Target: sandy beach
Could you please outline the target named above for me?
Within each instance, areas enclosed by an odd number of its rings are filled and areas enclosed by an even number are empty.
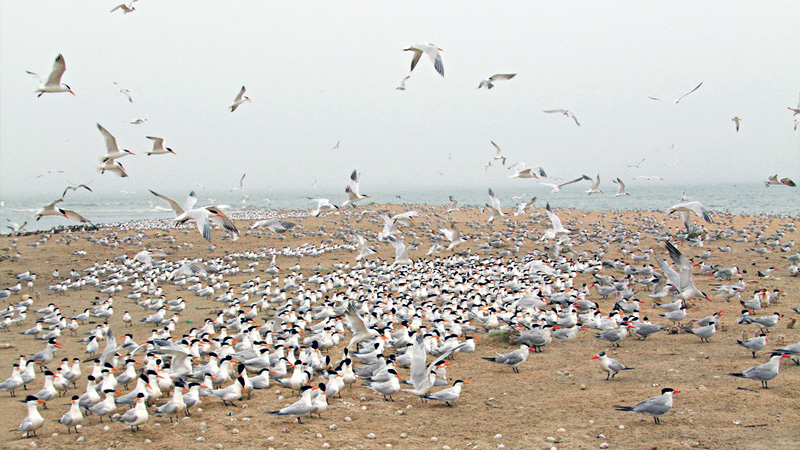
[[[475,353],[456,353],[447,370],[447,379],[470,381],[452,407],[401,392],[390,402],[357,382],[341,391],[320,418],[276,417],[264,414],[296,401],[296,392],[275,383],[230,407],[213,397],[203,397],[201,405],[175,423],[153,415],[134,434],[124,424],[86,415],[78,436],[57,423],[73,395],[83,395],[91,363],[83,363],[83,375],[65,395],[50,400],[37,438],[27,439],[14,430],[25,417],[24,395],[38,392],[44,379],[40,371],[26,391],[0,392],[0,420],[6,448],[99,449],[232,449],[236,448],[369,449],[597,449],[745,449],[788,448],[800,441],[800,366],[783,358],[778,376],[763,390],[759,382],[727,375],[768,361],[769,351],[800,341],[800,315],[791,308],[800,306],[800,278],[789,276],[790,257],[799,247],[781,247],[800,238],[793,219],[762,216],[733,216],[717,213],[713,223],[696,222],[706,227],[701,248],[673,237],[669,240],[686,256],[700,262],[696,255],[713,250],[705,262],[721,268],[739,267],[746,285],[739,298],[717,298],[714,286],[737,283],[738,277],[723,281],[693,268],[694,281],[712,299],[690,298],[684,326],[721,310],[721,327],[707,344],[688,332],[659,332],[642,341],[626,337],[617,348],[594,337],[600,330],[579,331],[576,340],[553,340],[513,372],[511,368],[481,359],[518,349],[517,330],[488,332],[477,319],[470,323],[478,329],[467,334],[478,337]],[[412,271],[402,267],[375,271],[386,274],[379,300],[401,297],[389,292],[391,282],[441,269],[441,287],[458,267],[484,265],[484,282],[494,287],[480,296],[489,305],[503,305],[502,300],[538,288],[523,281],[520,292],[506,288],[513,275],[504,268],[521,266],[525,257],[545,260],[552,241],[538,240],[551,224],[538,203],[529,215],[507,215],[487,224],[488,213],[468,208],[447,213],[442,206],[363,205],[338,213],[306,218],[305,211],[277,213],[298,226],[286,233],[246,232],[253,221],[236,221],[241,237],[234,242],[220,229],[213,229],[212,244],[205,241],[195,228],[130,230],[102,227],[95,231],[0,237],[0,289],[16,285],[15,275],[28,271],[37,274],[35,281],[3,301],[2,308],[18,303],[24,293],[34,298],[25,319],[0,331],[0,382],[9,376],[19,357],[43,350],[46,342],[19,334],[36,323],[36,310],[54,302],[68,319],[110,296],[89,285],[59,294],[47,288],[80,271],[127,254],[129,258],[152,246],[167,253],[155,260],[220,259],[241,270],[258,261],[253,273],[230,273],[223,276],[239,299],[242,284],[256,277],[283,287],[286,276],[303,275],[295,281],[311,292],[320,286],[307,281],[315,275],[356,280],[356,266],[353,230],[363,235],[380,253],[364,259],[394,260],[395,249],[374,239],[384,225],[375,211],[399,213],[414,209],[420,213],[411,226],[401,226],[396,236],[419,246],[408,252],[412,261],[433,261]],[[669,257],[659,233],[675,234],[684,228],[679,218],[659,212],[634,212],[555,210],[566,228],[571,230],[569,242],[561,243],[558,263],[623,260],[638,268]],[[757,325],[736,324],[743,308],[738,300],[749,300],[760,289],[783,291],[779,302],[753,312],[753,317],[781,313],[779,324],[769,330],[767,346],[754,357],[735,341],[756,335]],[[226,290],[201,298],[167,280],[158,280],[166,299],[185,298],[186,306],[171,336],[178,339],[229,305],[213,301]],[[107,322],[118,338],[129,332],[138,343],[150,338],[153,325],[139,321],[152,313],[129,299],[131,280],[113,295],[115,311]],[[659,426],[649,416],[614,410],[613,405],[630,405],[658,394],[667,386],[679,391]],[[76,341],[104,320],[92,317],[72,335],[64,329],[59,349],[48,368],[54,371],[63,357],[86,359],[85,344]],[[634,284],[635,298],[641,300],[640,318],[665,326],[672,326],[649,295],[649,286]],[[469,240],[455,249],[426,257],[428,249],[443,238],[439,227],[454,223]],[[631,368],[609,381],[592,357],[603,351]],[[595,282],[593,273],[624,279],[624,271],[606,266],[574,275],[573,290]],[[476,279],[468,292],[425,300],[453,306],[480,288]],[[614,295],[604,300],[593,287],[586,299],[597,302],[604,316],[613,311]],[[348,330],[340,343],[326,352],[337,362],[352,333]],[[260,312],[253,323],[260,327],[285,301]],[[317,255],[283,256],[310,247],[323,250]],[[130,277],[144,271],[141,263],[127,262]],[[355,286],[331,287],[325,294],[344,293]],[[265,273],[275,252],[278,274]],[[127,328],[121,319],[125,310],[133,317],[133,325]],[[632,261],[648,249],[653,249],[648,261]],[[766,237],[780,233],[778,246]],[[756,272],[775,268],[766,278]],[[427,316],[422,324],[435,328]],[[266,255],[245,257],[247,251]],[[462,257],[462,264],[446,264]],[[404,378],[409,369],[397,369]],[[471,256],[453,255],[468,250]]]

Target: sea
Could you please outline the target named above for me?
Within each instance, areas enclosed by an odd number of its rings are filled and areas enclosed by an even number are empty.
[[[680,202],[682,197],[699,201],[711,212],[725,212],[745,215],[766,214],[795,219],[800,218],[800,187],[766,186],[756,184],[670,185],[647,183],[628,187],[631,196],[615,197],[616,187],[612,185],[606,186],[606,193],[589,195],[582,188],[566,187],[559,193],[552,193],[548,187],[539,185],[528,186],[528,190],[511,187],[500,187],[493,189],[505,210],[512,211],[520,203],[538,197],[533,208],[544,208],[547,202],[555,209],[664,211]],[[60,207],[74,210],[96,224],[114,223],[151,219],[171,219],[174,215],[167,204],[147,191],[115,194],[79,191],[68,193]],[[267,211],[312,210],[316,203],[308,198],[328,198],[332,203],[340,205],[346,198],[343,189],[329,190],[311,190],[301,193],[294,191],[275,189],[261,192],[246,189],[242,191],[223,191],[197,190],[198,205],[217,205],[231,213]],[[451,195],[463,206],[484,207],[489,201],[487,187],[441,188],[422,189],[418,188],[385,187],[370,190],[371,198],[357,204],[358,209],[373,204],[420,205],[449,205]],[[62,217],[47,216],[36,222],[34,215],[41,207],[55,199],[39,194],[10,195],[4,196],[0,193],[0,226],[3,234],[8,233],[10,223],[22,224],[27,221],[26,230],[33,231],[78,224]],[[186,201],[186,194],[163,192],[181,205]]]

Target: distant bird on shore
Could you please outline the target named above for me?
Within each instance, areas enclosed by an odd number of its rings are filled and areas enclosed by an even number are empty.
[[[769,187],[771,185],[783,185],[791,187],[795,187],[796,185],[791,179],[787,178],[783,178],[778,181],[778,175],[776,174],[769,177],[764,183],[765,187]]]
[[[498,81],[510,80],[516,76],[516,72],[511,74],[496,74],[486,79],[480,81],[479,86],[476,88],[479,89],[484,88],[491,89],[494,87],[494,83]]]
[[[413,51],[413,57],[411,63],[411,67],[410,71],[412,72],[418,63],[423,53],[428,55],[434,65],[435,70],[444,78],[444,71],[442,58],[440,52],[442,49],[433,44],[416,44],[404,49],[404,51]]]
[[[117,87],[117,91],[126,96],[126,97],[130,103],[134,103],[133,102],[130,90],[122,86],[116,82],[112,83]]]
[[[678,103],[684,98],[694,92],[702,86],[703,82],[699,83],[695,88],[683,95],[676,99],[664,99],[653,97],[647,97],[653,100],[660,101],[664,100],[673,101],[677,104]]]
[[[149,155],[155,155],[166,154],[170,153],[175,154],[171,148],[165,148],[163,144],[164,142],[164,138],[149,136],[145,137],[153,141],[153,149],[145,154]]]
[[[250,98],[243,95],[246,91],[245,86],[242,86],[241,89],[235,98],[233,103],[229,106],[231,111],[234,112],[239,106],[245,102],[253,102]]]
[[[739,116],[734,116],[731,120],[735,123],[735,127],[737,133],[738,132],[740,127],[741,118],[737,117]]]
[[[96,125],[104,139],[107,151],[107,155],[101,158],[101,162],[107,163],[122,157],[130,155],[135,155],[135,153],[125,149],[120,149],[115,138],[111,133],[98,123]]]
[[[542,112],[554,114],[555,113],[561,114],[567,117],[569,117],[573,119],[577,126],[581,126],[575,114],[568,110],[564,109],[552,109],[550,110],[545,110]]]
[[[55,93],[68,92],[75,96],[75,94],[68,85],[61,83],[61,79],[66,69],[65,61],[62,55],[58,54],[54,62],[53,67],[47,79],[43,79],[39,74],[30,71],[26,71],[28,74],[40,80],[42,84],[35,92],[39,95],[36,97],[40,97],[45,93]]]

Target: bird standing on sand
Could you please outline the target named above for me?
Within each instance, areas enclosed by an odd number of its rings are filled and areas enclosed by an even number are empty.
[[[791,355],[776,352],[771,355],[770,360],[766,363],[746,369],[741,373],[729,373],[731,376],[756,380],[761,381],[762,388],[768,389],[768,381],[776,377],[779,373],[780,362],[781,358],[789,358]]]
[[[21,431],[25,432],[25,437],[31,437],[31,433],[36,437],[36,431],[44,425],[44,419],[38,411],[38,403],[43,403],[45,402],[33,396],[29,396],[24,400],[20,402],[27,404],[28,413],[26,417],[18,427],[11,431]]]
[[[529,345],[522,344],[519,349],[506,354],[498,354],[498,356],[491,358],[484,357],[483,359],[489,361],[510,366],[515,373],[519,373],[518,367],[526,361],[530,352],[535,351],[527,346]]]
[[[618,411],[627,411],[650,415],[653,416],[655,424],[660,424],[660,417],[671,409],[673,402],[673,394],[679,393],[680,391],[669,388],[663,388],[661,395],[639,402],[629,407],[616,405],[613,407]]]
[[[605,352],[602,352],[597,355],[593,356],[592,359],[599,359],[600,368],[607,373],[607,381],[614,378],[619,371],[626,370],[631,370],[635,368],[628,367],[616,360],[607,356]]]
[[[447,406],[452,407],[450,403],[456,401],[460,396],[461,391],[464,384],[470,384],[470,382],[461,380],[456,380],[451,388],[445,389],[432,394],[424,395],[426,396],[421,397],[428,400],[444,401]]]
[[[298,423],[302,424],[301,417],[303,415],[313,413],[317,408],[313,403],[311,399],[312,390],[319,390],[319,387],[306,386],[302,386],[300,390],[301,392],[301,399],[292,404],[277,411],[266,412],[267,414],[284,416],[285,415],[296,417]]]

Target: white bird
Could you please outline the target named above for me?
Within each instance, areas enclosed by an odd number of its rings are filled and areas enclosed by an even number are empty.
[[[697,201],[693,201],[689,202],[682,202],[671,207],[665,212],[668,214],[675,212],[679,212],[687,230],[690,228],[690,212],[694,212],[698,216],[702,217],[707,222],[712,223],[712,217],[701,203]]]
[[[532,207],[537,199],[537,197],[533,197],[530,201],[526,202],[522,202],[518,204],[517,211],[513,212],[516,217],[525,213],[526,208],[531,207]]]
[[[446,213],[450,213],[452,211],[456,210],[460,210],[458,204],[459,206],[459,203],[452,195],[448,197],[451,203],[447,210],[446,209]]]
[[[545,110],[542,112],[549,113],[557,113],[573,119],[577,126],[581,126],[575,114],[568,110],[564,109],[552,109],[550,110]]]
[[[485,204],[489,208],[492,215],[487,221],[491,223],[496,217],[502,217],[506,215],[502,212],[502,207],[499,198],[496,197],[492,189],[489,187],[488,192],[490,199],[490,204]]]
[[[106,172],[111,172],[122,178],[125,178],[129,176],[126,171],[124,167],[120,162],[116,161],[110,161],[105,162],[102,166],[98,167],[98,171],[100,171],[102,175]]]
[[[501,154],[501,150],[500,148],[494,141],[490,141],[493,146],[494,146],[496,150],[496,154],[492,159],[501,161],[504,166],[506,163],[506,157],[502,155]],[[491,161],[490,160],[489,165],[491,165]]]
[[[616,178],[615,180],[612,180],[613,183],[618,184],[618,191],[616,195],[615,193],[615,197],[624,196],[630,196],[630,194],[626,192],[625,191],[625,185],[620,178]]]
[[[363,257],[368,257],[376,252],[367,246],[366,241],[364,237],[356,233],[356,235],[358,254],[356,257],[356,261],[360,261]]]
[[[389,242],[395,249],[395,260],[392,264],[392,266],[405,265],[410,265],[414,262],[409,258],[409,248],[405,245],[403,241],[394,236],[390,235],[387,238]]]
[[[205,239],[211,241],[211,223],[215,223],[225,229],[231,236],[232,240],[238,239],[239,233],[234,224],[230,219],[215,206],[210,206],[198,208],[194,208],[197,198],[195,193],[191,192],[187,200],[186,204],[182,207],[173,200],[167,197],[150,190],[152,194],[168,203],[177,216],[173,219],[178,225],[189,220],[195,220],[198,229]]]
[[[244,85],[241,89],[235,98],[233,103],[229,106],[231,111],[234,112],[239,106],[245,102],[253,102],[250,98],[243,94],[247,91]]]
[[[442,49],[433,44],[416,44],[404,49],[404,51],[413,51],[413,57],[411,63],[411,67],[410,71],[413,71],[420,59],[423,53],[427,54],[430,58],[436,71],[444,78],[444,69],[442,59],[440,52]]]
[[[131,427],[131,431],[133,432],[135,426],[137,431],[139,430],[139,426],[147,421],[149,417],[145,401],[145,393],[139,392],[136,397],[135,406],[124,413],[124,414],[115,420],[122,422]]]
[[[117,86],[117,91],[121,93],[126,96],[130,103],[132,103],[133,102],[130,90],[120,85],[116,82],[113,82],[114,85]]]
[[[395,90],[399,90],[403,91],[406,90],[406,85],[405,87],[406,81],[410,78],[410,74],[402,79],[399,86],[395,88],[397,89]]]
[[[64,209],[54,206],[63,201],[63,199],[59,199],[44,206],[34,215],[37,221],[44,216],[62,216],[70,220],[76,220],[85,223],[91,223],[89,220],[72,210]]]
[[[153,149],[145,154],[150,155],[155,155],[166,154],[170,153],[175,154],[171,148],[165,148],[163,144],[164,144],[164,139],[159,137],[147,136],[145,137],[153,141]]]
[[[76,191],[81,188],[88,190],[89,192],[93,192],[91,188],[85,184],[80,184],[76,186],[67,186],[63,192],[61,198],[63,199],[68,191],[73,190],[71,191]]]
[[[616,360],[607,356],[605,352],[602,352],[592,358],[593,359],[598,359],[600,366],[603,371],[607,372],[607,381],[614,378],[617,373],[623,370],[630,370],[634,368],[628,367]]]
[[[445,389],[432,394],[424,395],[422,398],[429,400],[433,400],[444,401],[447,406],[453,406],[449,403],[459,399],[463,384],[471,384],[470,382],[461,380],[456,380],[451,388]]]
[[[664,99],[652,97],[649,97],[650,99],[658,101],[665,100],[674,101],[675,104],[679,103],[682,99],[696,91],[703,83],[702,81],[700,84],[699,84],[693,89],[687,93],[676,99]]]
[[[734,116],[732,119],[732,120],[735,124],[736,131],[738,132],[740,127],[741,118],[737,117],[739,116]]]
[[[113,8],[110,12],[112,13],[118,9],[123,11],[123,14],[127,14],[132,12],[136,9],[133,7],[133,3],[134,3],[138,0],[133,0],[127,4],[121,4]]]
[[[44,401],[32,396],[28,396],[25,400],[20,402],[27,404],[28,413],[26,417],[18,427],[11,431],[22,431],[26,433],[25,436],[29,438],[31,433],[36,437],[36,430],[42,427],[44,423],[44,419],[38,411],[38,403],[45,403]]]
[[[649,181],[653,179],[655,179],[663,181],[663,178],[659,176],[638,176],[633,179],[643,179],[647,181]]]
[[[311,395],[314,390],[319,390],[319,387],[305,386],[301,386],[301,398],[296,402],[288,406],[277,411],[266,412],[267,414],[276,415],[287,415],[296,417],[298,423],[302,423],[301,418],[302,415],[313,413],[317,408],[311,400]]]
[[[240,190],[244,191],[243,181],[246,176],[246,173],[244,173],[240,179],[239,186],[236,188],[234,188],[230,189],[230,192],[232,192]]]
[[[660,417],[671,409],[673,402],[673,394],[681,392],[670,388],[664,388],[661,395],[639,402],[629,407],[616,405],[613,407],[618,411],[627,411],[651,415],[653,417],[656,424],[660,424]]]
[[[456,227],[454,222],[449,229],[447,228],[440,227],[439,230],[450,242],[449,247],[448,245],[447,250],[452,250],[459,245],[467,242],[468,241],[464,238]]]
[[[340,210],[338,206],[331,203],[329,199],[325,198],[310,198],[309,196],[309,200],[317,202],[317,206],[308,214],[317,218],[323,209],[330,210]]]
[[[348,195],[348,199],[342,204],[343,207],[371,197],[368,195],[361,195],[359,192],[359,181],[360,175],[355,169],[351,175],[349,183],[345,190],[346,194]]]
[[[356,309],[355,305],[352,301],[348,303],[346,311],[346,317],[349,325],[352,330],[353,335],[347,347],[349,351],[356,349],[359,343],[372,338],[380,336],[378,331],[367,327],[363,320]]]
[[[768,362],[760,365],[748,368],[741,373],[729,373],[730,376],[757,380],[761,382],[763,388],[768,389],[768,381],[776,377],[779,373],[780,362],[781,358],[790,358],[790,354],[773,353]]]
[[[553,212],[548,202],[546,205],[546,211],[552,225],[552,229],[548,229],[543,235],[540,240],[555,239],[558,234],[568,234],[569,230],[564,228],[561,222],[559,217]]]
[[[59,421],[59,423],[67,427],[68,433],[70,435],[70,427],[74,427],[77,434],[78,432],[77,425],[81,423],[83,419],[83,416],[80,409],[79,400],[79,396],[76,395],[72,397],[70,404],[70,409],[63,415]]]
[[[682,299],[687,300],[695,296],[699,296],[709,301],[712,301],[707,295],[696,287],[692,277],[692,262],[684,255],[669,241],[665,241],[665,245],[672,260],[679,270],[679,273],[667,265],[666,261],[659,259],[658,262],[659,266],[667,277],[669,281],[677,290],[679,295]],[[685,306],[681,306],[681,310],[685,310]]]
[[[495,85],[492,83],[499,81],[510,80],[516,76],[516,72],[511,74],[496,74],[486,79],[480,81],[479,85],[477,89],[483,88],[492,89]]]
[[[585,192],[590,195],[594,193],[597,194],[601,194],[605,193],[603,191],[599,189],[600,179],[600,178],[599,174],[598,174],[592,185],[590,189]]]
[[[75,94],[68,85],[61,83],[61,79],[66,69],[65,61],[62,55],[60,53],[55,59],[52,70],[46,80],[43,80],[38,74],[28,71],[26,72],[29,74],[40,80],[42,84],[35,92],[39,93],[37,97],[41,97],[45,93],[53,93],[68,92],[75,96]]]
[[[27,224],[28,222],[26,221],[21,225],[15,222],[13,222],[9,219],[6,220],[10,223],[6,226],[11,230],[11,234],[17,234],[21,232]]]
[[[585,180],[592,181],[592,179],[585,175],[582,176],[567,182],[559,184],[558,185],[550,183],[539,181],[537,181],[541,184],[552,188],[551,193],[558,193],[565,186]]]
[[[96,126],[101,133],[104,139],[107,151],[107,155],[101,158],[101,162],[107,163],[119,158],[130,155],[136,155],[132,152],[124,149],[121,150],[118,146],[115,137],[102,126],[98,122]]]
[[[769,177],[764,183],[765,187],[769,187],[771,185],[783,185],[793,187],[797,186],[791,179],[787,178],[782,178],[778,181],[778,175],[776,174]]]
[[[545,171],[539,166],[534,167],[530,168],[525,168],[525,162],[521,162],[508,167],[509,170],[513,168],[515,169],[515,173],[509,178],[540,178],[538,176],[547,177]]]
[[[257,228],[266,228],[273,232],[278,233],[283,233],[290,230],[296,226],[296,223],[278,219],[268,219],[255,222],[250,228],[251,230]]]

